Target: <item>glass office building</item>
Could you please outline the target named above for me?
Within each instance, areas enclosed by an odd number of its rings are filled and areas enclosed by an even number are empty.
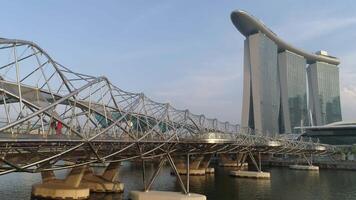
[[[310,64],[307,69],[308,75],[309,91],[309,95],[310,107],[312,114],[313,125],[318,126],[323,125],[342,120],[340,103],[339,74],[339,68],[334,65],[322,62],[317,62]]]
[[[251,127],[257,131],[267,135],[271,135],[279,133],[279,123],[278,123],[280,103],[280,92],[277,60],[278,50],[277,45],[265,35],[261,33],[257,33],[249,36],[245,41],[244,74],[244,93],[243,104],[242,127]]]
[[[281,92],[281,98],[280,121],[280,133],[296,133],[293,128],[295,127],[308,125],[307,95],[306,72],[306,59],[296,54],[289,51],[284,51],[278,54],[278,61],[279,73]]]

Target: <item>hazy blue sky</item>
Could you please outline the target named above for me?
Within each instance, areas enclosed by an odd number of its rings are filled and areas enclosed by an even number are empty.
[[[224,121],[240,122],[242,93],[242,78],[243,36],[235,29],[230,20],[230,12],[235,9],[243,9],[260,19],[282,38],[296,46],[312,52],[322,49],[341,59],[340,71],[343,117],[347,120],[356,119],[356,5],[355,1],[323,1],[297,0],[266,1],[182,0],[171,1],[167,0],[85,1],[62,0],[58,1],[20,1],[13,0],[9,1],[1,1],[0,22],[0,37],[23,39],[34,41],[49,52],[56,60],[76,71],[93,75],[105,75],[115,84],[125,90],[145,93],[154,100],[168,102],[181,109],[188,108],[196,114],[204,113],[208,117],[216,117]]]

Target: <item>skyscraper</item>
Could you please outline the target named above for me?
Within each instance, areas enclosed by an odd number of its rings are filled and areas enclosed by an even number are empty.
[[[308,74],[309,92],[309,101],[310,107],[312,114],[313,125],[318,126],[323,125],[342,120],[340,104],[339,78],[339,70],[337,66],[330,64],[322,62],[315,62],[307,67]]]
[[[236,28],[246,37],[244,44],[244,76],[243,101],[241,127],[248,127],[253,129],[260,133],[267,135],[271,135],[277,133],[296,133],[294,127],[309,125],[310,122],[315,122],[314,125],[320,125],[341,120],[338,69],[339,60],[323,51],[317,54],[308,53],[300,49],[296,48],[282,40],[274,33],[256,18],[243,11],[234,11],[231,15],[231,19]],[[309,64],[308,71],[308,77],[309,83],[307,83],[307,78],[306,65]],[[309,84],[309,107],[307,99],[308,98],[307,89]],[[308,109],[311,109],[312,120],[310,120]]]
[[[278,76],[277,59],[277,53],[278,49],[276,44],[262,33],[257,33],[249,36],[245,41],[244,72],[244,90],[242,124],[243,127],[252,127],[257,131],[262,131],[268,134],[273,134],[279,132],[278,120],[280,100],[280,92]]]
[[[287,50],[278,54],[278,61],[279,75],[281,91],[281,99],[280,122],[280,133],[294,133],[293,127],[304,126],[308,125],[307,95],[306,68],[306,60],[305,58]]]

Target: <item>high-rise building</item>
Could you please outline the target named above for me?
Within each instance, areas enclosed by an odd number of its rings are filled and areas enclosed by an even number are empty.
[[[340,104],[339,78],[339,70],[337,66],[330,64],[322,62],[316,62],[309,65],[307,69],[308,73],[309,93],[309,97],[310,107],[312,114],[312,118],[313,125],[318,126],[340,121],[342,120]]]
[[[281,99],[280,122],[280,133],[293,133],[297,132],[292,127],[305,126],[309,125],[308,119],[307,100],[307,95],[306,68],[306,60],[305,58],[287,50],[278,54],[278,60],[279,76],[281,92]]]
[[[278,76],[277,59],[277,53],[278,49],[276,44],[262,33],[256,33],[256,34],[249,35],[245,41],[244,70],[244,94],[243,103],[242,126],[245,127],[251,127],[258,131],[262,131],[268,134],[279,133],[279,128],[278,123],[280,99],[280,92]]]
[[[236,28],[246,37],[244,44],[244,76],[243,101],[241,127],[248,127],[267,135],[271,135],[277,133],[296,133],[294,128],[296,127],[309,125],[312,121],[316,126],[341,120],[340,97],[339,93],[338,64],[340,63],[337,58],[327,55],[327,52],[321,51],[316,54],[308,53],[300,49],[296,48],[282,40],[259,20],[243,11],[234,11],[231,15],[231,19]],[[307,78],[306,65],[309,64],[308,71],[309,84]],[[309,107],[307,100],[309,98]],[[307,92],[309,89],[309,96]]]

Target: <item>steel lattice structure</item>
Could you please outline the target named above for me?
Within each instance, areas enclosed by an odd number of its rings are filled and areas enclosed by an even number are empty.
[[[311,142],[292,140],[286,138],[268,137],[250,130],[240,129],[239,125],[206,118],[202,115],[197,115],[185,110],[179,110],[168,104],[155,102],[141,93],[133,93],[122,90],[114,85],[105,77],[96,77],[75,72],[52,59],[45,51],[33,42],[0,38],[0,145],[1,157],[0,174],[4,174],[17,171],[26,172],[36,172],[69,168],[97,162],[114,162],[133,159],[149,159],[158,158],[167,154],[178,155],[246,152],[295,153],[325,153],[334,152],[332,147]]]

